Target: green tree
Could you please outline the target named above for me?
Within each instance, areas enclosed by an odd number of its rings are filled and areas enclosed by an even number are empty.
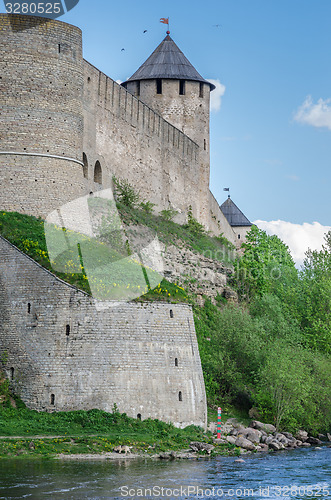
[[[235,269],[234,278],[234,282],[237,287],[240,297],[248,300],[257,295],[261,296],[269,292],[274,292],[283,298],[286,294],[285,290],[287,290],[298,278],[296,269],[288,248],[276,235],[270,236],[265,232],[253,225],[246,237],[246,242],[241,246],[244,251],[242,256],[237,259]]]
[[[306,336],[307,344],[311,347],[327,352],[331,352],[331,230],[325,236],[325,243],[320,251],[316,251],[308,250],[300,275],[301,281],[301,287],[297,305],[301,318],[301,324]]]

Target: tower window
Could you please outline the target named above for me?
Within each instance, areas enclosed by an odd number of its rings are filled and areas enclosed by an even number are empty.
[[[201,81],[200,83],[199,90],[199,97],[202,98],[204,97],[204,85]]]
[[[173,310],[170,310],[170,318],[173,318],[174,317]]]
[[[178,358],[175,358],[175,366],[178,367]]]
[[[156,90],[157,94],[162,94],[162,79],[156,79]]]
[[[238,239],[240,239],[240,234],[238,234]]]
[[[136,86],[136,95],[139,96],[140,96],[140,81],[137,81]]]
[[[179,94],[181,95],[185,95],[185,80],[180,80],[179,83]]]
[[[178,396],[179,397],[179,401],[182,401],[182,393],[180,390]]]
[[[51,394],[51,399],[50,403],[51,405],[55,405],[55,395],[53,394]]]
[[[94,170],[94,182],[100,184],[102,184],[102,172],[101,165],[99,161],[96,161],[95,167]]]
[[[10,379],[13,380],[14,378],[14,369],[12,366],[10,369]]]
[[[140,418],[142,418],[140,413],[137,414],[137,419],[140,420],[142,419]]]
[[[61,53],[61,44],[58,44],[58,53]]]
[[[28,303],[28,314],[32,313],[31,312],[31,305],[32,304]]]
[[[68,323],[66,326],[66,336],[69,336],[70,334],[70,326]]]
[[[204,150],[208,149],[207,148],[206,139],[204,139]]]

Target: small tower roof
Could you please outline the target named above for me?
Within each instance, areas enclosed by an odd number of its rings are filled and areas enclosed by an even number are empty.
[[[252,226],[252,224],[247,218],[235,204],[229,196],[227,200],[220,206],[221,210],[229,223],[233,227]]]
[[[164,39],[149,57],[131,77],[127,81],[122,83],[123,87],[128,81],[134,81],[156,79],[164,79],[189,80],[207,83],[212,91],[215,87],[214,85],[206,80],[200,75],[168,34]]]

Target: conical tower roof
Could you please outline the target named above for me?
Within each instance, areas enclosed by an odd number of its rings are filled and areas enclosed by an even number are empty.
[[[220,206],[221,210],[229,223],[232,227],[239,226],[252,226],[252,224],[247,218],[235,204],[229,196],[228,199]]]
[[[160,44],[149,57],[131,77],[127,81],[122,83],[123,87],[128,81],[135,81],[155,79],[165,79],[188,80],[202,82],[208,84],[212,90],[216,87],[206,80],[200,75],[168,34]]]

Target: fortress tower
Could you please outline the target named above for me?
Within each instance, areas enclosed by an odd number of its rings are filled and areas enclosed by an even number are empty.
[[[179,129],[199,146],[199,182],[200,192],[195,203],[197,218],[208,228],[209,216],[208,210],[209,200],[209,182],[210,160],[209,126],[210,92],[216,87],[201,76],[188,60],[168,34],[150,56],[130,78],[122,84],[128,91],[157,112],[166,120]]]
[[[83,108],[82,103],[83,83],[82,35],[80,29],[62,22],[29,16],[0,14],[0,167],[1,209],[42,216],[46,216],[51,209],[57,208],[66,202],[84,194],[82,159],[83,125]]]

